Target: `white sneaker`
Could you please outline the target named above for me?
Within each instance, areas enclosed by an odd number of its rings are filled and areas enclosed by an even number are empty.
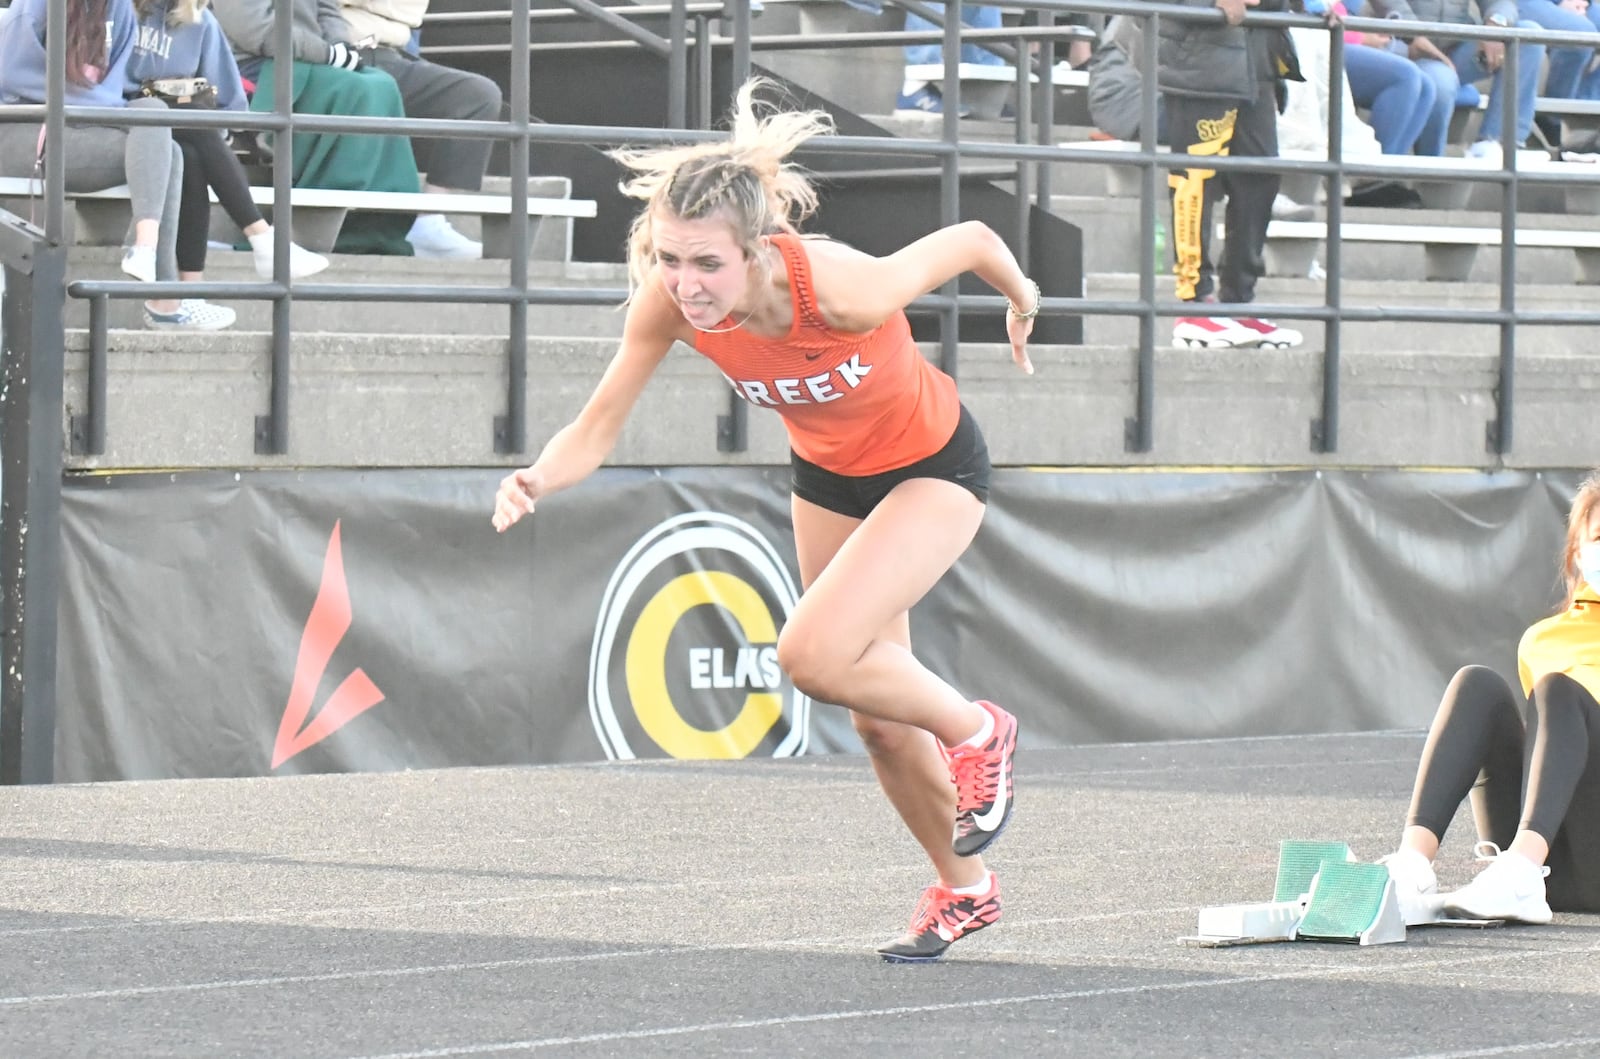
[[[482,258],[483,250],[481,243],[467,238],[454,228],[442,214],[420,214],[416,219],[407,236],[416,256],[420,258],[447,260],[473,260]]]
[[[144,309],[144,320],[147,327],[159,330],[187,330],[214,331],[230,327],[236,322],[236,312],[230,308],[209,303],[201,299],[185,299],[180,302],[178,310],[172,313],[157,312],[146,305]]]
[[[154,247],[144,246],[132,246],[125,249],[120,266],[124,273],[144,283],[153,283],[156,279],[156,252]]]
[[[322,255],[308,250],[291,241],[289,245],[289,275],[291,279],[301,279],[320,272],[328,267],[330,261]],[[270,229],[266,232],[249,237],[255,269],[261,278],[271,280],[273,276],[275,230]]]
[[[1512,920],[1534,924],[1547,924],[1554,918],[1547,902],[1544,879],[1549,873],[1548,866],[1536,865],[1521,855],[1499,849],[1494,843],[1485,841],[1477,843],[1475,850],[1479,859],[1491,862],[1467,886],[1443,896],[1443,908],[1470,918]]]
[[[1299,203],[1280,192],[1275,196],[1270,211],[1271,218],[1277,220],[1305,221],[1314,218],[1316,212],[1313,206]]]
[[[1261,343],[1261,333],[1230,317],[1217,316],[1213,317],[1182,317],[1175,320],[1173,334],[1173,347],[1178,348],[1220,348],[1253,347]]]
[[[1497,168],[1503,166],[1503,148],[1500,142],[1496,140],[1479,140],[1468,147],[1465,152],[1466,157],[1483,160]]]
[[[1256,345],[1271,348],[1290,348],[1300,346],[1303,341],[1303,333],[1295,329],[1281,326],[1266,318],[1235,318],[1235,322],[1241,327],[1255,332],[1257,336]]]
[[[1382,858],[1377,862],[1386,866],[1394,886],[1398,906],[1406,926],[1430,923],[1438,919],[1443,901],[1437,891],[1437,877],[1431,862],[1420,853],[1410,848],[1403,848]]]

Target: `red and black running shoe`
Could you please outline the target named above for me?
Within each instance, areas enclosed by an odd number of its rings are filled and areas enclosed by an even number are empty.
[[[942,884],[931,885],[923,891],[906,933],[876,950],[886,962],[899,963],[931,962],[940,959],[953,942],[999,920],[1001,913],[1000,889],[997,876],[990,871],[988,892],[978,895],[957,894]]]
[[[957,811],[953,836],[953,850],[959,856],[971,856],[981,852],[997,839],[1009,821],[1014,805],[1013,772],[1012,761],[1017,739],[1017,721],[1011,714],[990,702],[979,700],[978,705],[990,712],[994,720],[993,732],[982,746],[963,745],[949,750],[950,773],[957,790]]]

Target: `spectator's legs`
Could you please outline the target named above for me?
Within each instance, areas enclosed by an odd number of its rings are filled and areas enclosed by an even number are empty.
[[[369,53],[376,67],[393,77],[399,88],[406,115],[413,118],[493,121],[501,118],[502,96],[498,85],[483,76],[423,60],[389,48],[378,48]],[[430,190],[477,191],[481,186],[491,147],[489,140],[453,140],[412,138],[413,151]]]
[[[1531,132],[1537,97],[1537,91],[1544,60],[1545,48],[1542,44],[1523,43],[1518,45],[1518,72],[1516,126],[1513,146],[1521,146]],[[1487,108],[1477,139],[1499,141],[1502,133],[1501,96],[1504,81],[1503,68],[1493,73]],[[1447,52],[1451,57],[1458,75],[1462,81],[1481,81],[1489,75],[1479,58],[1477,41],[1461,41]],[[1516,28],[1537,29],[1537,23],[1520,19]]]
[[[1232,102],[1173,95],[1164,95],[1171,152],[1188,154],[1200,164],[1169,175],[1172,238],[1175,261],[1176,296],[1183,301],[1204,300],[1211,296],[1214,284],[1210,250],[1213,208],[1222,191],[1217,171],[1203,167],[1205,158],[1228,154],[1238,115],[1238,107]]]
[[[264,222],[262,214],[252,198],[249,184],[243,168],[227,143],[219,133],[210,129],[173,129],[173,135],[183,148],[186,162],[186,183],[191,170],[197,169],[229,217],[243,230]]]
[[[1366,46],[1346,46],[1345,64],[1353,100],[1358,105],[1369,109],[1372,127],[1385,154],[1410,154],[1431,112],[1435,89],[1433,83],[1413,61],[1394,52]]]
[[[203,278],[209,234],[210,205],[205,160],[193,138],[180,133],[203,133],[221,141],[211,130],[174,130],[174,137],[184,157],[184,173],[176,249],[177,266],[182,279],[196,281]]]
[[[132,239],[136,244],[145,237],[139,233],[153,222],[156,226],[155,279],[162,282],[178,280],[176,246],[183,187],[183,154],[173,141],[170,128],[154,126],[136,127],[127,129],[124,156],[133,220]],[[166,103],[150,97],[140,97],[127,102],[129,108],[166,109]],[[176,300],[163,300],[146,303],[157,312],[171,312],[177,308]]]
[[[1576,98],[1583,75],[1595,53],[1592,47],[1565,47],[1549,46],[1548,63],[1543,95],[1558,98]],[[1553,31],[1593,33],[1596,27],[1587,15],[1577,13],[1549,0],[1518,0],[1518,11],[1521,19]]]
[[[962,4],[961,17],[963,24],[973,28],[990,29],[1000,28],[1002,24],[1001,7],[981,4]],[[905,59],[907,66],[943,62],[942,46],[936,43],[906,45]],[[960,56],[960,62],[983,65],[1005,65],[1004,60],[994,53],[975,44],[963,43]],[[905,18],[905,30],[937,30],[942,28],[908,11]],[[943,3],[929,3],[929,7],[942,15],[944,8]]]
[[[1441,156],[1445,153],[1451,120],[1456,107],[1456,98],[1462,81],[1454,67],[1431,59],[1416,60],[1416,66],[1433,84],[1435,91],[1432,107],[1416,140],[1415,154],[1429,156]]]
[[[1577,98],[1586,99],[1593,99],[1600,98],[1600,67],[1589,69],[1581,78],[1577,91]],[[1600,33],[1600,5],[1595,5],[1586,10],[1585,15],[1591,23],[1593,32]]]
[[[1272,204],[1281,183],[1280,174],[1233,172],[1222,175],[1225,206],[1225,244],[1218,271],[1220,299],[1225,302],[1247,303],[1253,300],[1256,282],[1265,271],[1264,251]],[[1269,85],[1262,87],[1254,101],[1240,106],[1228,153],[1235,157],[1277,157],[1277,115],[1274,88]]]

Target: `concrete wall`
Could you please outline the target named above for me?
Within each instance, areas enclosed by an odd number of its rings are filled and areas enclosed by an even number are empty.
[[[958,377],[966,400],[982,422],[998,465],[1362,466],[1541,467],[1600,465],[1600,432],[1592,428],[1600,377],[1590,356],[1528,349],[1518,356],[1514,450],[1503,464],[1486,450],[1485,426],[1494,416],[1495,356],[1481,351],[1408,353],[1348,352],[1343,359],[1341,447],[1329,456],[1310,451],[1310,423],[1321,414],[1321,353],[1314,351],[1157,351],[1154,452],[1133,455],[1124,449],[1125,420],[1135,412],[1135,354],[1126,346],[1045,347],[1034,351],[1035,377],[1016,373],[1004,346],[964,346]],[[265,335],[111,333],[107,451],[102,457],[70,456],[74,468],[510,465],[530,458],[501,456],[493,448],[493,417],[505,411],[505,342],[485,337],[300,334],[294,341],[291,392],[291,450],[285,457],[260,457],[254,451],[254,419],[268,411],[269,347]],[[717,417],[729,409],[729,387],[707,361],[682,348],[668,358],[629,422],[610,463],[637,466],[786,462],[782,425],[771,412],[751,410],[751,450],[729,455],[716,450]],[[529,351],[529,444],[532,452],[579,410],[616,346],[613,339],[538,339]],[[85,402],[85,338],[75,331],[70,337],[67,416],[82,412]]]

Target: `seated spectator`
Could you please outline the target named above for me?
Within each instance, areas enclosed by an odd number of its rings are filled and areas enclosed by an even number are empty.
[[[929,81],[907,78],[896,102],[896,110],[936,114],[943,113],[943,100],[939,88]],[[960,11],[962,22],[974,28],[987,29],[999,28],[1003,24],[999,6],[962,4]],[[905,46],[905,65],[911,66],[943,63],[943,50],[940,44],[909,44]],[[1005,66],[1005,62],[1000,56],[975,44],[962,43],[960,58],[961,63],[987,66]],[[935,30],[943,28],[908,11],[905,17],[905,30]],[[939,13],[945,11],[942,2],[927,5]],[[959,116],[967,117],[971,109],[963,104]]]
[[[1428,76],[1407,53],[1395,49],[1392,34],[1351,31],[1345,33],[1345,66],[1353,103],[1367,110],[1383,153],[1401,155],[1412,153],[1427,121],[1434,112],[1439,89],[1434,79]],[[1390,17],[1397,9],[1391,0],[1374,0],[1369,6],[1361,0],[1353,0],[1347,10],[1369,17]]]
[[[374,46],[361,52],[364,59],[396,80],[408,117],[428,119],[493,121],[501,119],[502,95],[498,86],[487,77],[431,62],[412,52],[413,38],[427,12],[429,0],[342,0],[343,15],[358,39],[372,38]],[[493,141],[412,138],[412,146],[419,169],[425,176],[424,190],[431,192],[480,191]],[[420,215],[409,237],[419,256],[453,259],[481,258],[482,245],[461,235],[439,214]]]
[[[199,105],[244,112],[248,104],[236,64],[219,25],[207,7],[209,0],[133,0],[140,27],[127,67],[126,94],[131,98],[154,95],[174,106],[185,105],[167,98],[174,86],[160,82],[204,78],[214,94],[212,102]],[[244,169],[220,129],[174,128],[172,134],[184,157],[183,191],[176,246],[177,264],[181,280],[203,281],[210,226],[210,191],[249,240],[258,276],[273,277],[274,232],[254,202]],[[327,268],[328,260],[291,242],[289,264],[290,277],[303,278]]]
[[[1600,92],[1600,73],[1594,69],[1596,48],[1548,45],[1548,63],[1542,95],[1561,99],[1595,99]],[[1517,0],[1518,13],[1521,19],[1553,31],[1588,33],[1600,32],[1600,11],[1584,0]],[[1560,144],[1560,121],[1556,119],[1537,119],[1551,144]]]
[[[1418,137],[1415,152],[1420,155],[1444,155],[1451,120],[1461,85],[1491,81],[1488,103],[1476,142],[1467,148],[1467,155],[1499,162],[1501,157],[1504,42],[1493,40],[1461,40],[1438,45],[1426,37],[1412,37],[1406,51],[1434,83],[1436,92],[1433,110]],[[1518,19],[1515,0],[1389,0],[1393,17],[1429,22],[1537,29],[1536,23]],[[1522,41],[1518,46],[1518,70],[1516,124],[1512,134],[1516,145],[1523,145],[1531,133],[1538,88],[1545,56],[1545,45]]]
[[[393,78],[364,62],[335,0],[293,0],[292,53],[288,73],[292,80],[291,98],[295,113],[401,118],[405,113],[399,90]],[[420,181],[409,139],[402,136],[295,132],[291,143],[294,186],[343,190],[417,193]],[[274,54],[274,0],[212,0],[215,14],[232,46],[242,76],[256,85],[250,104],[252,111],[270,112],[274,106],[275,80],[281,73]],[[334,246],[337,252],[411,255],[414,251],[407,237],[415,219],[407,214],[350,211]]]
[[[175,250],[184,160],[168,128],[159,126],[113,127],[68,126],[63,130],[64,182],[67,191],[96,191],[126,183],[133,217],[121,264],[122,271],[142,282],[178,280]],[[136,36],[137,19],[130,0],[82,0],[67,6],[67,105],[166,108],[156,99],[124,101],[125,70]],[[44,44],[49,0],[15,0],[0,16],[0,104],[43,104],[46,100],[46,56]],[[43,178],[44,128],[31,123],[0,123],[0,175]],[[209,330],[230,326],[236,317],[232,310],[199,302],[162,299],[144,303],[144,319],[150,327]]]

